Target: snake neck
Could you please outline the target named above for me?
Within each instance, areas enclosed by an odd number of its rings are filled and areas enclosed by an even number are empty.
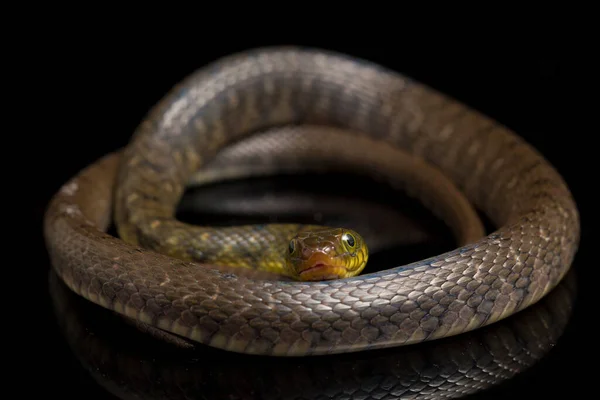
[[[190,261],[220,267],[244,268],[261,272],[268,272],[291,278],[292,276],[286,268],[285,256],[291,239],[300,232],[305,232],[316,228],[316,225],[292,224],[264,224],[244,225],[229,227],[209,227],[193,226],[174,220],[169,219],[165,221],[149,221],[134,226],[123,224],[118,233],[124,240],[161,253],[186,261]]]

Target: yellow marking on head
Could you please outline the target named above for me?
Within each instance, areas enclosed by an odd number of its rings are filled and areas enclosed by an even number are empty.
[[[351,277],[359,274],[364,268],[368,259],[368,248],[362,237],[357,232],[347,229],[314,227],[300,232],[290,240],[286,260],[286,268],[288,275],[298,280],[325,280]]]

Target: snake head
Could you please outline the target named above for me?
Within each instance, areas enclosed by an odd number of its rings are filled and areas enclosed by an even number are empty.
[[[305,281],[313,281],[328,280],[352,277],[360,273],[364,268],[368,259],[368,248],[362,237],[354,230],[339,228],[309,228],[298,233],[291,239],[287,250],[286,265],[289,275],[296,280]]]

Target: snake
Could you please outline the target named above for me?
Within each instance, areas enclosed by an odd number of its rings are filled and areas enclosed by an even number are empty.
[[[332,51],[294,46],[252,49],[220,58],[182,79],[150,110],[123,149],[100,158],[63,185],[51,200],[44,219],[44,235],[52,266],[69,288],[87,299],[124,316],[185,339],[224,350],[255,355],[302,356],[344,353],[407,345],[457,335],[497,322],[536,303],[558,284],[570,268],[579,244],[580,224],[576,203],[560,173],[532,146],[507,127],[480,112],[413,79],[376,63]],[[371,273],[358,273],[369,256],[360,234],[341,227],[306,226],[295,224],[264,224],[228,227],[190,226],[175,219],[173,215],[189,179],[223,148],[245,138],[276,127],[302,130],[294,135],[279,135],[274,152],[301,153],[297,162],[343,165],[396,183],[445,218],[460,244],[456,249],[421,260]],[[466,207],[443,206],[454,191],[438,176],[445,175],[467,200],[488,217],[496,229],[478,237],[477,223],[465,220]],[[256,278],[214,268],[224,261],[239,270],[269,271],[274,263],[294,278],[308,270],[308,277],[290,281]],[[309,140],[310,150],[302,152],[307,129],[327,129]],[[119,237],[105,232],[114,218]]]
[[[96,309],[68,290],[54,272],[50,271],[49,290],[59,329],[85,375],[89,375],[99,387],[120,399],[273,399],[380,399],[399,398],[422,399],[463,398],[476,399],[490,397],[489,389],[494,388],[510,396],[518,386],[518,397],[527,397],[525,392],[539,393],[539,387],[531,377],[539,373],[536,368],[547,371],[548,365],[540,366],[547,357],[564,366],[563,358],[552,355],[568,352],[564,344],[569,342],[565,331],[572,320],[578,288],[574,271],[570,271],[555,289],[539,302],[521,313],[491,326],[444,340],[430,342],[420,346],[407,346],[372,352],[351,353],[346,357],[333,356],[313,358],[290,359],[283,363],[281,358],[263,358],[259,360],[234,353],[224,354],[201,346],[194,351],[173,351],[172,347],[156,340],[141,340],[137,331],[124,324],[114,324],[114,317],[103,309]],[[520,379],[530,383],[524,387],[513,381]],[[84,390],[90,390],[84,379]]]

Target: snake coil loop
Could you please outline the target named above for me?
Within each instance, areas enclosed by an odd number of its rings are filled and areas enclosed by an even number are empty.
[[[314,49],[270,48],[247,51],[219,60],[189,76],[153,108],[124,151],[105,156],[70,180],[53,199],[45,217],[45,236],[53,267],[71,290],[102,306],[162,330],[206,345],[237,352],[281,356],[338,353],[404,345],[456,335],[498,321],[535,303],[555,287],[569,269],[579,242],[579,217],[574,201],[561,177],[538,152],[504,126],[431,89],[380,66],[343,55]],[[296,282],[255,279],[210,268],[199,264],[222,264],[268,270],[272,264],[279,268],[298,225],[278,225],[226,227],[188,226],[171,217],[187,182],[221,150],[257,132],[281,128],[289,132],[276,132],[259,143],[267,163],[282,153],[298,166],[347,166],[395,181],[436,211],[450,224],[461,246],[455,250],[411,264],[343,279],[314,282]],[[480,237],[477,222],[467,221],[471,206],[453,194],[459,189],[473,206],[482,210],[498,229]],[[105,234],[114,208],[120,239]],[[311,268],[327,263],[311,257]],[[351,246],[350,236],[344,236],[343,245]],[[361,242],[358,233],[353,235],[356,247]],[[450,207],[446,197],[458,199]],[[446,176],[455,188],[439,176]]]

